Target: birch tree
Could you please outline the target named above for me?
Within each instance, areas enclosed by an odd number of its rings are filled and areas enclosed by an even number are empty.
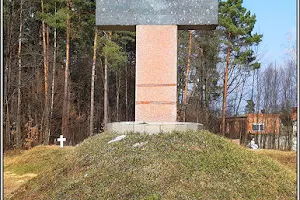
[[[94,42],[93,53],[93,62],[92,67],[91,84],[91,94],[90,111],[90,124],[89,135],[91,136],[93,135],[94,125],[94,93],[95,87],[94,89],[95,80],[95,76],[96,62],[97,48],[97,44],[98,32],[96,27],[95,30]]]

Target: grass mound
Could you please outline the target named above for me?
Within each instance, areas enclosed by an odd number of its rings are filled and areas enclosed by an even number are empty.
[[[27,173],[44,173],[47,171],[51,171],[51,169],[57,165],[61,159],[59,158],[65,156],[66,152],[70,152],[69,151],[74,148],[70,147],[61,149],[60,147],[56,146],[38,146],[34,148],[27,151],[9,152],[5,154],[5,161],[4,165],[5,171],[11,171],[19,175],[23,175]]]
[[[169,134],[150,135],[142,134],[129,134],[121,141],[108,144],[108,142],[118,135],[105,133],[87,139],[72,151],[63,152],[63,160],[52,169],[29,181],[16,192],[12,199],[296,199],[296,173],[286,168],[267,156],[261,155],[232,143],[231,141],[205,131],[200,132],[176,132]],[[134,144],[143,142],[144,146],[134,148]]]
[[[50,172],[54,169],[59,165],[60,161],[59,157],[65,157],[66,153],[73,149],[72,147],[61,149],[56,146],[39,146],[27,151],[17,150],[8,151],[4,155],[4,198],[8,200],[18,188],[22,185],[27,182],[31,179],[43,173]]]
[[[264,149],[260,149],[255,153],[266,155],[276,160],[283,165],[287,167],[296,172],[297,170],[297,155],[295,151],[284,151],[274,150]]]

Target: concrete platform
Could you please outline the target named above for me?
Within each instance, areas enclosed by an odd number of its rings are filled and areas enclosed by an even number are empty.
[[[203,129],[203,124],[188,122],[137,122],[131,121],[133,122],[118,122],[108,123],[107,127],[107,131],[112,132],[124,133],[131,132],[135,132],[152,134],[161,133],[166,133],[174,131],[185,131],[192,130],[194,131]]]

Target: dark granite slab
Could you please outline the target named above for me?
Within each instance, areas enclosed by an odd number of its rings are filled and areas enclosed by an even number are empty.
[[[178,25],[178,29],[214,29],[218,23],[218,0],[96,0],[96,25],[98,25],[100,29],[107,30],[134,30],[136,25]]]

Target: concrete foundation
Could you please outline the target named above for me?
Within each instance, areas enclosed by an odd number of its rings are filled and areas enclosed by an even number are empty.
[[[112,132],[122,133],[133,132],[146,133],[151,134],[164,133],[168,133],[174,131],[185,131],[192,130],[194,131],[203,129],[203,125],[198,123],[184,122],[112,122],[114,123],[109,123],[107,126],[107,131]]]

